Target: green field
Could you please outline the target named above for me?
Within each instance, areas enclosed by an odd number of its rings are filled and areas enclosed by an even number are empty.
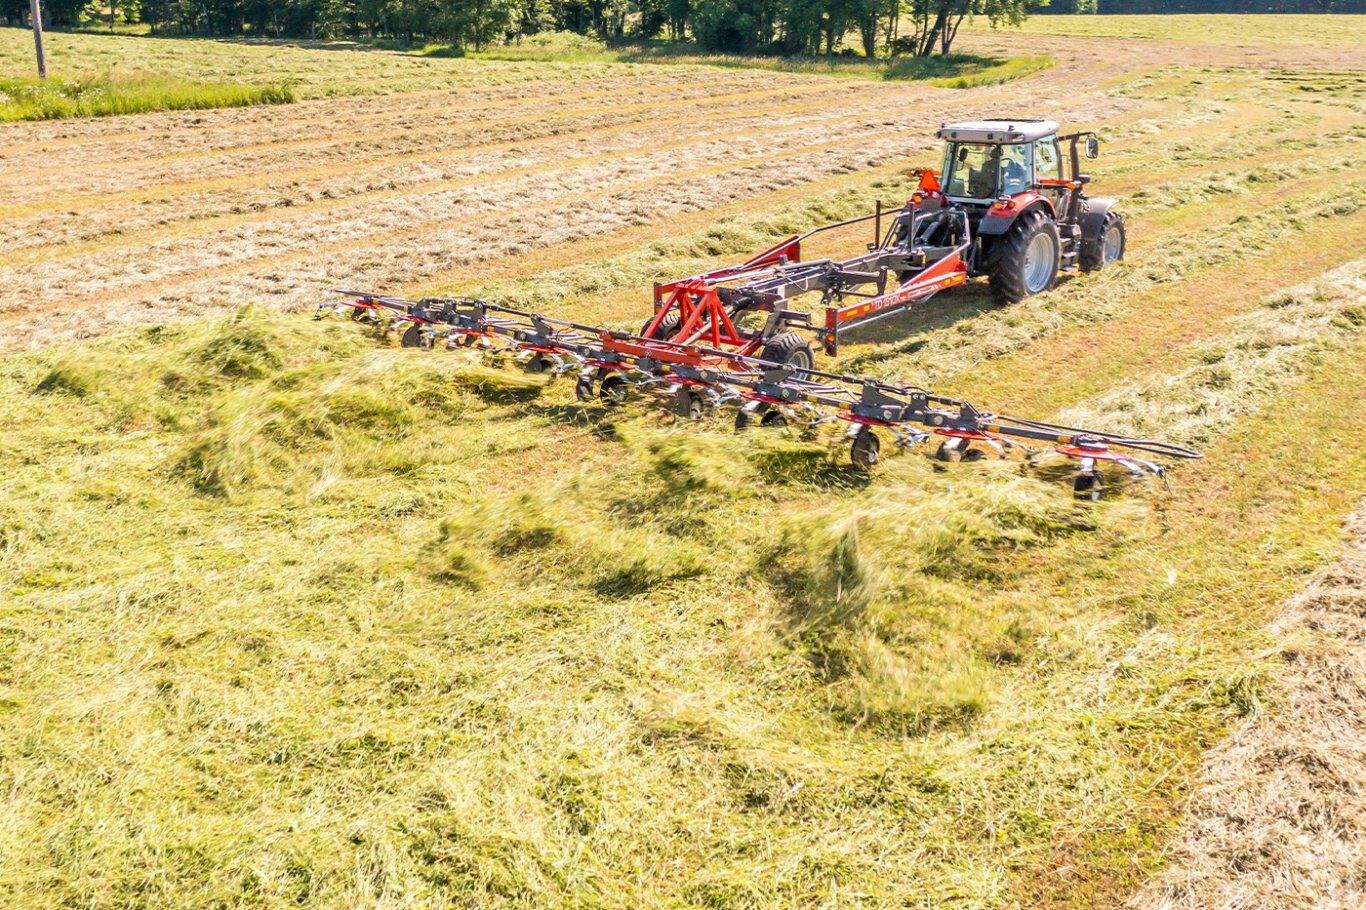
[[[34,78],[0,78],[0,121],[63,119],[77,117],[110,116],[170,110],[197,110],[288,103],[295,99],[289,84],[274,86],[252,86],[196,83],[152,77],[67,79],[55,78],[44,81]]]
[[[1314,18],[1279,45],[1257,19],[1215,19],[1196,36],[1163,21],[1037,17],[1026,28],[1077,42],[1046,48],[1059,64],[1005,84],[964,88],[674,64],[442,58],[351,48],[72,35],[52,37],[55,66],[293,86],[307,103],[270,108],[0,125],[0,279],[7,283],[0,386],[0,906],[20,908],[1122,908],[1163,865],[1206,756],[1243,723],[1283,711],[1287,662],[1352,645],[1331,628],[1273,626],[1280,604],[1340,554],[1366,487],[1366,296],[1363,78],[1344,24]],[[654,282],[730,263],[804,228],[907,198],[907,168],[936,161],[929,135],[942,119],[1032,109],[1102,135],[1095,192],[1119,197],[1131,238],[1125,262],[1005,308],[974,283],[853,339],[835,367],[927,386],[1005,412],[1159,436],[1205,452],[1161,483],[1121,485],[1107,502],[1075,502],[1065,476],[1001,461],[947,465],[907,452],[862,475],[831,436],[733,431],[728,412],[686,426],[643,400],[612,409],[472,352],[418,352],[356,322],[310,317],[332,286],[359,284],[409,294],[467,294],[605,325],[638,328]],[[1218,63],[1189,48],[1098,42],[1087,29],[1215,46]],[[1298,768],[1338,767],[1309,731],[1280,758]],[[21,66],[27,33],[0,29],[0,68]],[[1252,43],[1276,53],[1275,65],[1228,63]],[[1255,869],[1265,856],[1219,857],[1219,869]],[[1296,64],[1305,36],[1328,65]]]

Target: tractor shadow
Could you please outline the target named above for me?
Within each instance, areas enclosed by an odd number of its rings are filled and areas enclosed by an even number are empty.
[[[931,332],[946,329],[984,315],[1008,309],[1011,305],[997,302],[984,279],[975,279],[964,285],[948,289],[908,311],[848,332],[846,344],[857,349],[837,360],[839,372],[851,372],[901,357],[917,353],[927,342],[926,335]],[[1056,288],[1064,287],[1073,277],[1070,273],[1059,274]]]
[[[903,313],[849,331],[842,341],[857,350],[839,358],[840,370],[845,371],[915,353],[925,345],[927,333],[943,329],[1007,307],[994,299],[984,282],[971,282],[945,291]]]

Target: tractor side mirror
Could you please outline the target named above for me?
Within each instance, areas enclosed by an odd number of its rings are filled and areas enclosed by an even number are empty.
[[[1096,159],[1099,155],[1099,141],[1097,137],[1092,136],[1085,139],[1085,156],[1089,159]]]

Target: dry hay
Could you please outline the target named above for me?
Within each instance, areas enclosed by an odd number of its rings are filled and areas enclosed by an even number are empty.
[[[1284,669],[1268,694],[1277,704],[1257,714],[1206,758],[1203,781],[1191,798],[1187,818],[1171,850],[1171,866],[1129,904],[1138,910],[1249,910],[1253,908],[1302,908],[1355,910],[1366,905],[1366,647],[1366,510],[1364,506],[1348,525],[1357,539],[1338,563],[1320,572],[1300,595],[1288,602],[1273,629]]]

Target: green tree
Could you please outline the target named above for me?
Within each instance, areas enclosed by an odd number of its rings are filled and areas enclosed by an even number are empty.
[[[899,48],[921,56],[929,56],[937,50],[942,54],[948,54],[963,22],[977,16],[984,16],[994,25],[1019,25],[1034,10],[1047,4],[1048,0],[912,0],[908,5],[908,18],[913,32],[900,41]]]

